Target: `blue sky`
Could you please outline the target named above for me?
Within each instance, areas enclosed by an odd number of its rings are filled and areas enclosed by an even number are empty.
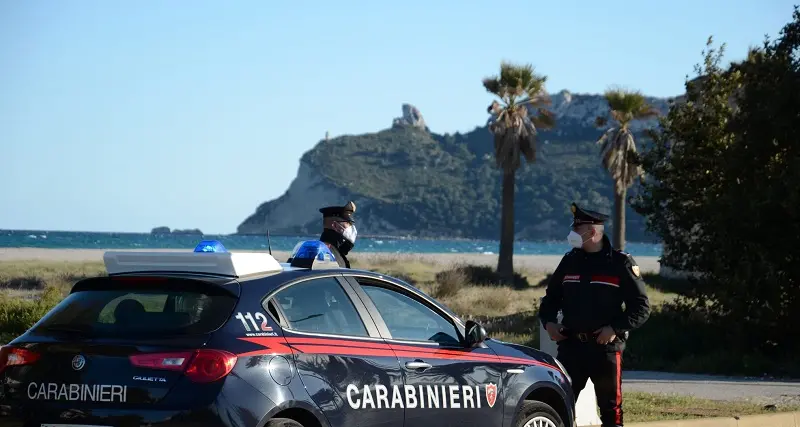
[[[692,74],[708,36],[727,44],[728,60],[736,59],[791,20],[792,0],[608,1],[502,1],[502,11],[487,1],[312,1],[280,2],[271,0],[222,2],[201,0],[83,1],[0,0],[0,228],[99,231],[149,231],[153,226],[196,227],[207,233],[229,233],[262,202],[282,195],[296,174],[299,157],[329,132],[333,136],[377,131],[389,126],[405,101],[417,106],[434,132],[469,131],[486,120],[485,106],[491,99],[480,83],[484,76],[496,73],[501,59],[530,63],[547,76],[549,91],[600,92],[611,84],[623,84],[659,97],[682,93],[685,75]]]

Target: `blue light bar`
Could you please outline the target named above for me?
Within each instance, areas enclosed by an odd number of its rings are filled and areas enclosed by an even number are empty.
[[[296,250],[292,257],[294,259],[316,259],[322,261],[328,260],[329,261],[335,261],[335,257],[326,244],[318,240],[310,240],[308,241],[302,242]]]
[[[204,240],[197,245],[194,250],[195,253],[226,253],[227,251],[223,244],[216,240]]]
[[[291,257],[291,266],[305,268],[324,267],[326,266],[338,268],[338,263],[334,255],[325,243],[318,240],[309,240],[298,244]]]

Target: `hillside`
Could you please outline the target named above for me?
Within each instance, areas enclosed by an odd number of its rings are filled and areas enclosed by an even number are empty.
[[[432,238],[460,238],[497,239],[499,235],[501,176],[494,163],[492,136],[484,125],[466,134],[441,135],[429,132],[418,112],[410,115],[408,106],[403,106],[404,117],[394,121],[391,128],[372,133],[342,136],[321,142],[302,156],[297,176],[282,197],[264,203],[237,228],[240,234],[265,233],[267,223],[272,234],[317,234],[320,230],[319,207],[330,204],[342,204],[351,199],[356,201],[359,232],[363,235],[384,235]],[[595,141],[602,132],[593,126],[594,118],[608,110],[600,95],[575,95],[563,91],[554,95],[551,109],[556,113],[557,128],[539,133],[537,162],[523,167],[518,173],[516,204],[516,231],[518,240],[564,239],[570,219],[569,204],[574,201],[611,213],[614,204],[610,178],[601,166]],[[654,237],[647,234],[641,217],[628,208],[627,235],[628,241],[654,241]],[[669,106],[666,99],[650,98],[649,102],[664,113]],[[652,121],[641,125],[638,129],[656,124]],[[640,150],[645,140],[639,137]]]

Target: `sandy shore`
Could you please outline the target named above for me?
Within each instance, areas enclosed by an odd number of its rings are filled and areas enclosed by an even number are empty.
[[[53,249],[31,248],[0,248],[0,262],[27,261],[37,260],[42,261],[79,262],[102,261],[104,249]],[[478,265],[494,265],[497,260],[497,255],[443,253],[431,254],[415,254],[371,253],[354,251],[350,256],[350,260],[361,260],[369,262],[379,262],[383,260],[403,261],[425,261],[443,265],[449,265],[461,262]],[[514,255],[515,267],[527,270],[549,272],[555,269],[562,257],[561,255]],[[659,273],[658,257],[644,256],[635,258],[642,272]],[[289,253],[282,251],[272,251],[275,258],[282,262],[288,258]],[[167,252],[186,251],[182,249],[143,249],[139,251],[162,251]]]

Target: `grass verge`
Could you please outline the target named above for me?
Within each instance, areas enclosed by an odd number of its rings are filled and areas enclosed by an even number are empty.
[[[680,395],[642,393],[644,392],[625,392],[623,406],[625,423],[673,420],[683,420],[716,417],[730,417],[765,414],[780,412],[800,411],[800,406],[780,405],[768,408],[763,405],[745,401],[722,401],[703,399]]]

